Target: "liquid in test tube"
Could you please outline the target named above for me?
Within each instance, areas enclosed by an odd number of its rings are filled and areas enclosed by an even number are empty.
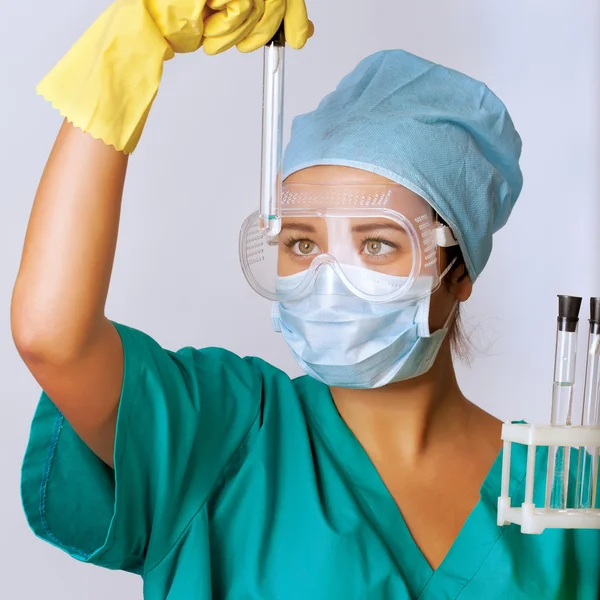
[[[590,298],[590,313],[584,397],[582,416],[582,425],[589,427],[598,427],[600,423],[600,298]],[[592,509],[596,507],[596,500],[598,469],[598,448],[592,448],[580,447],[579,452],[576,495],[576,508],[585,509]]]
[[[555,426],[572,426],[573,390],[575,379],[579,313],[582,299],[578,297],[559,295],[559,312],[557,320],[557,330],[551,415],[551,424]],[[546,485],[546,508],[561,510],[566,509],[569,475],[570,448],[550,446],[548,450],[548,467]]]

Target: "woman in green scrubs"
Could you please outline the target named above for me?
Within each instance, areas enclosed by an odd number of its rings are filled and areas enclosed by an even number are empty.
[[[29,523],[38,536],[84,562],[141,574],[148,600],[269,599],[596,600],[600,594],[600,534],[595,531],[549,530],[538,536],[522,535],[517,527],[496,525],[496,507],[500,489],[500,422],[467,400],[457,385],[451,350],[460,334],[457,305],[467,299],[490,254],[492,235],[505,223],[521,189],[520,140],[502,103],[481,83],[398,50],[366,58],[315,111],[296,120],[284,165],[285,191],[306,213],[284,218],[273,273],[260,270],[267,261],[246,255],[245,272],[254,289],[276,301],[273,320],[307,375],[294,380],[259,358],[242,358],[220,348],[167,350],[142,332],[108,320],[104,311],[115,249],[127,155],[65,122],[58,136],[35,199],[13,302],[13,333],[22,358],[44,390],[35,415],[22,472],[22,498]],[[509,495],[516,506],[524,500],[525,455],[518,446],[514,452]],[[543,476],[547,458],[539,452],[537,469]],[[536,490],[536,503],[543,503],[542,488]]]

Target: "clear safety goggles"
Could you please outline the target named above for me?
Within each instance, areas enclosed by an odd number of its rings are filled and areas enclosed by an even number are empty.
[[[426,201],[397,184],[362,185],[284,184],[281,199],[281,229],[277,237],[267,237],[261,232],[258,212],[251,215],[243,224],[240,236],[240,259],[245,277],[255,291],[269,300],[288,302],[300,298],[309,293],[321,269],[331,268],[349,291],[360,298],[374,302],[386,302],[399,299],[411,293],[417,281],[428,278],[427,294],[439,287],[438,247],[456,245],[450,229],[436,222],[435,213]]]

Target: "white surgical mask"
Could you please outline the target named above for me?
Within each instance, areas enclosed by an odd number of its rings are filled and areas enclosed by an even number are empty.
[[[418,278],[407,295],[400,300],[386,303],[372,303],[358,298],[347,289],[331,268],[323,267],[317,276],[310,294],[299,300],[288,303],[274,303],[272,316],[275,330],[282,333],[300,367],[310,376],[330,386],[364,389],[375,388],[416,377],[425,373],[432,367],[447,332],[449,318],[443,328],[431,334],[429,330],[429,306],[432,289],[432,280],[426,277]],[[368,279],[375,276],[380,284],[383,274],[359,267],[353,267],[358,270],[356,276]],[[398,286],[405,278],[385,275],[391,285]],[[281,278],[281,285],[291,285],[296,275]]]

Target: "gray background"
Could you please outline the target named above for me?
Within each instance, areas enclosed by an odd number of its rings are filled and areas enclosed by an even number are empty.
[[[499,417],[543,422],[548,421],[557,293],[600,294],[599,114],[600,9],[597,0],[505,0],[501,2],[426,0],[405,3],[395,0],[308,0],[318,34],[305,51],[288,55],[287,116],[311,109],[363,56],[383,48],[400,47],[481,78],[506,102],[524,140],[525,190],[509,224],[497,237],[493,257],[467,307],[467,323],[480,350],[471,369],[460,366],[460,380],[469,397]],[[162,88],[131,166],[126,187],[122,227],[108,310],[109,317],[149,332],[166,347],[221,345],[242,354],[259,355],[294,374],[298,373],[280,337],[270,331],[269,305],[247,287],[237,263],[237,236],[241,221],[257,207],[261,88],[261,55],[241,56],[235,52],[209,59],[201,53],[179,57],[167,65]],[[34,94],[34,86],[107,4],[107,0],[0,1],[0,51],[4,64],[0,85],[0,361],[2,389],[2,433],[0,437],[0,597],[5,599],[92,600],[141,598],[139,579],[79,564],[30,535],[19,504],[19,467],[39,390],[14,351],[9,332],[9,303],[28,215],[39,178],[61,118]]]

